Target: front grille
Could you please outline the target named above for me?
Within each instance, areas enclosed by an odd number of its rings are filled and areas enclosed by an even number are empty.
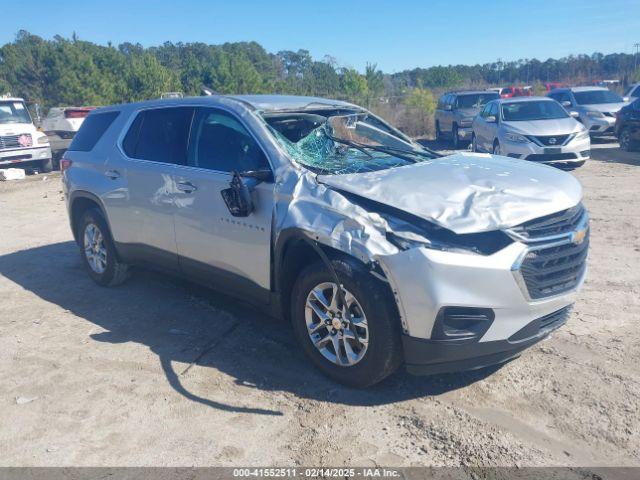
[[[19,134],[17,135],[0,136],[0,150],[4,149],[19,148],[23,148],[32,146],[32,138],[30,134]]]
[[[562,153],[558,154],[531,154],[526,157],[527,160],[532,161],[536,161],[543,162],[547,161],[566,160],[576,159],[577,158],[575,153]]]
[[[570,234],[577,230],[587,212],[581,202],[579,204],[571,208],[526,222],[509,230],[517,236],[527,241],[535,241],[546,237],[566,234]]]
[[[545,146],[561,146],[565,144],[570,136],[568,133],[567,135],[545,136],[537,136],[531,137],[536,140],[541,144]]]
[[[580,244],[570,243],[529,251],[525,256],[520,267],[521,274],[531,299],[538,299],[566,292],[575,288],[585,272],[588,252],[589,234],[588,229],[584,239]]]
[[[607,117],[615,117],[615,113],[611,112],[603,112],[603,115]]]

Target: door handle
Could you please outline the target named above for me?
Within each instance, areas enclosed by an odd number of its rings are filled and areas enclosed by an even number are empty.
[[[188,181],[182,181],[177,183],[177,189],[181,191],[187,193],[191,193],[196,190],[197,190],[197,187],[190,182]]]
[[[109,178],[113,180],[114,180],[120,177],[120,173],[116,170],[108,170],[103,174]]]

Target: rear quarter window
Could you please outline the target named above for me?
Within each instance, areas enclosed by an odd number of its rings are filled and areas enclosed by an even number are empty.
[[[87,152],[92,150],[103,135],[119,114],[121,112],[115,111],[110,112],[91,114],[85,119],[70,145],[68,150],[73,151],[83,151]]]

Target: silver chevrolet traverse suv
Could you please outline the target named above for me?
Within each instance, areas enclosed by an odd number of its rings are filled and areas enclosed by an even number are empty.
[[[60,162],[71,228],[88,274],[100,285],[116,285],[126,279],[132,265],[151,266],[204,283],[290,320],[293,334],[310,361],[331,378],[357,388],[374,384],[392,373],[403,361],[413,373],[432,373],[472,369],[508,361],[564,323],[585,275],[589,233],[580,183],[569,174],[529,162],[466,152],[444,157],[422,147],[366,110],[348,103],[318,98],[278,96],[212,96],[153,101],[102,108],[91,112]]]

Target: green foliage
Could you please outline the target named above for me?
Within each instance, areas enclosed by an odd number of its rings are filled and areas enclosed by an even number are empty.
[[[0,47],[0,93],[8,92],[41,104],[45,111],[52,106],[77,105],[102,105],[156,98],[166,91],[181,91],[188,95],[198,95],[203,84],[222,94],[263,93],[277,93],[321,96],[342,99],[365,105],[416,135],[430,134],[436,96],[448,89],[464,87],[482,87],[492,84],[533,84],[537,94],[544,93],[543,83],[550,81],[577,83],[596,78],[618,78],[626,80],[640,81],[640,70],[634,71],[634,55],[597,53],[542,61],[531,59],[469,66],[455,65],[414,69],[392,74],[384,74],[373,64],[366,64],[364,75],[352,68],[342,68],[329,55],[320,61],[314,60],[307,50],[284,50],[274,54],[268,52],[256,42],[240,42],[211,45],[200,43],[165,43],[157,47],[145,48],[139,44],[127,42],[117,46],[96,44],[80,40],[74,35],[69,39],[58,36],[48,41],[25,31],[19,31],[14,41]]]

